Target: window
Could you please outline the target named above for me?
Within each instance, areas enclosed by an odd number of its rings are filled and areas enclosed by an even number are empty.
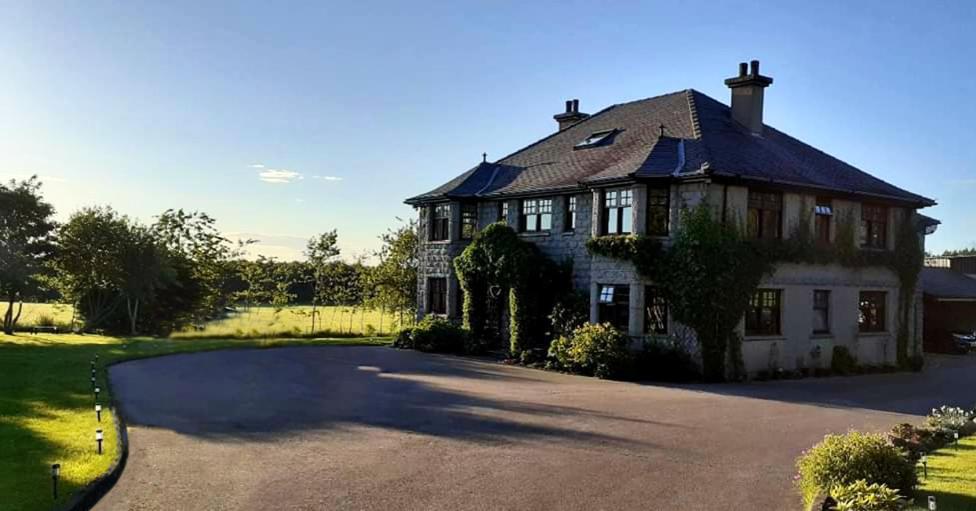
[[[461,239],[472,239],[477,232],[477,204],[463,204],[461,207]]]
[[[615,132],[615,130],[604,130],[602,131],[594,132],[582,141],[575,145],[575,149],[591,147],[599,145],[610,140]]]
[[[607,322],[619,330],[626,332],[629,330],[629,286],[625,285],[601,285],[600,289],[598,313],[598,320],[601,322]]]
[[[758,239],[779,239],[781,235],[781,225],[782,195],[777,192],[758,192],[750,190],[748,198],[748,233],[750,237]]]
[[[497,204],[497,221],[500,222],[507,223],[508,219],[508,201],[502,201]]]
[[[833,214],[831,199],[818,198],[815,207],[815,234],[817,242],[823,244],[829,244],[831,232],[831,218]]]
[[[667,236],[669,232],[669,218],[670,214],[669,201],[669,188],[648,188],[647,193],[647,234],[657,236]]]
[[[668,309],[666,300],[661,292],[660,288],[648,285],[645,289],[645,320],[644,329],[645,333],[654,334],[668,334]]]
[[[882,249],[886,248],[886,238],[887,208],[882,206],[862,205],[862,214],[860,238],[861,246],[867,248],[875,248]]]
[[[628,234],[632,232],[632,191],[629,189],[617,189],[604,191],[604,203],[603,208],[602,231],[603,234]]]
[[[577,211],[577,198],[575,195],[567,197],[565,202],[564,227],[564,231],[569,232],[574,231],[576,227]]]
[[[781,331],[780,326],[781,298],[781,290],[760,289],[753,295],[746,313],[745,330],[747,335],[779,335]]]
[[[827,290],[815,290],[813,296],[813,333],[817,334],[830,333],[830,301],[831,293]]]
[[[447,314],[447,279],[444,277],[432,277],[428,279],[428,312],[435,314]]]
[[[522,201],[522,214],[520,218],[520,230],[524,232],[548,231],[551,227],[552,217],[552,199],[526,199]]]
[[[860,332],[885,332],[886,293],[879,291],[861,291],[859,298],[859,315],[858,320]]]
[[[434,206],[431,224],[430,240],[434,241],[439,241],[448,240],[449,235],[450,209],[448,204],[441,204]]]

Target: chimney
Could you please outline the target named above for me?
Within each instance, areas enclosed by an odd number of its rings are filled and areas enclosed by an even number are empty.
[[[574,99],[565,101],[566,112],[554,115],[553,118],[558,122],[559,131],[564,130],[589,117],[589,114],[579,112],[579,99]]]
[[[733,119],[745,127],[755,135],[761,135],[763,130],[763,109],[764,89],[774,82],[772,78],[759,75],[759,60],[752,60],[748,68],[745,62],[739,64],[739,75],[725,80],[725,84],[731,89],[731,114]]]

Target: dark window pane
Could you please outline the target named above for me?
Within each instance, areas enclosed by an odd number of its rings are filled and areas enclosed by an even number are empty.
[[[428,294],[429,312],[436,314],[446,314],[447,310],[446,306],[447,300],[447,279],[443,277],[433,277],[428,279]]]
[[[651,235],[666,236],[669,231],[669,190],[666,188],[649,188],[647,198],[647,233]]]
[[[462,204],[461,221],[461,239],[472,239],[477,232],[477,205],[473,204]]]
[[[826,333],[830,331],[830,291],[824,290],[814,290],[813,318],[813,333]]]
[[[859,299],[859,330],[862,332],[881,332],[885,331],[886,306],[886,293],[878,291],[861,291]]]
[[[746,314],[746,335],[780,335],[781,295],[781,290],[758,290],[750,301],[750,307]]]
[[[598,315],[598,320],[602,323],[609,323],[620,331],[627,332],[629,328],[629,286],[625,285],[602,285],[600,289]]]

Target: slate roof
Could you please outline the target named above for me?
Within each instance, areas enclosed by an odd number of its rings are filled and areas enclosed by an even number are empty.
[[[555,133],[495,162],[484,162],[437,188],[407,200],[408,205],[452,198],[487,198],[570,190],[622,181],[659,178],[678,179],[705,174],[884,198],[924,206],[935,204],[932,200],[909,192],[879,179],[769,126],[765,126],[762,136],[755,136],[731,118],[729,107],[693,89],[611,106],[567,129]],[[598,146],[579,149],[574,146],[590,135],[605,130],[615,130],[612,140]]]
[[[976,300],[976,279],[969,277],[962,273],[948,268],[923,267],[921,274],[922,291],[926,294],[937,298],[962,299],[971,299]]]

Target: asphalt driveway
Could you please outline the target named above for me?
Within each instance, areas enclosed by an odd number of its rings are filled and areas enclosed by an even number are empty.
[[[121,479],[95,509],[103,510],[440,509],[535,509],[786,510],[800,507],[792,483],[794,457],[828,433],[850,429],[885,430],[900,421],[915,421],[935,404],[972,405],[976,399],[976,358],[932,357],[924,374],[900,374],[733,385],[656,386],[604,381],[503,365],[492,362],[375,347],[305,347],[199,353],[128,362],[110,368],[112,383],[130,425],[130,458]]]

